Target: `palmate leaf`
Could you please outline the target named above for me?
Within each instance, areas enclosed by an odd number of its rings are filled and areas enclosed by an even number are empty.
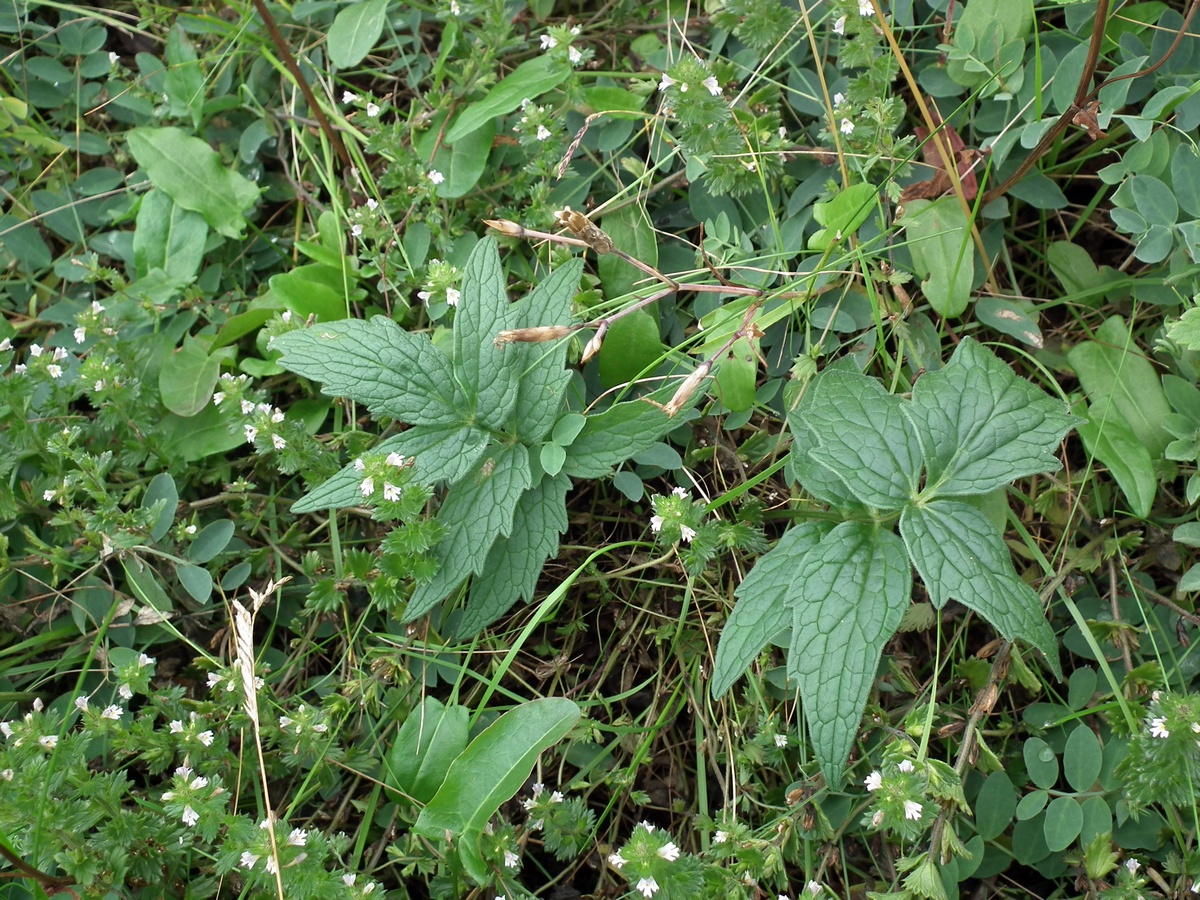
[[[812,743],[828,783],[839,784],[884,646],[895,632],[910,602],[912,583],[911,568],[902,541],[894,534],[871,523],[845,522],[837,526],[804,557],[795,574],[791,602],[793,631],[788,661],[789,678],[796,678]]]
[[[940,496],[983,494],[1031,474],[1058,470],[1060,464],[1053,451],[1064,435],[1080,420],[1070,414],[1066,406],[1015,375],[1008,366],[972,338],[965,338],[943,369],[921,376],[914,386],[911,403],[904,408],[919,434],[927,468],[926,489]]]
[[[432,551],[440,567],[432,579],[417,586],[405,612],[404,621],[411,621],[427,613],[467,577],[480,571],[495,540],[511,533],[514,513],[522,494],[531,484],[528,449],[519,444],[490,447],[480,462],[448,492],[438,519],[448,528],[445,538]]]
[[[1013,571],[1010,554],[1001,536],[980,510],[960,501],[936,500],[930,503],[905,509],[900,521],[900,529],[912,560],[927,588],[934,607],[942,608],[950,597],[980,613],[1008,639],[1024,639],[1043,652],[1056,674],[1062,678],[1053,630],[1046,621],[1038,595]]]
[[[560,536],[568,527],[565,500],[571,481],[562,475],[555,477],[543,476],[539,484],[524,493],[516,506],[510,535],[495,541],[479,575],[473,579],[464,615],[457,628],[459,637],[473,636],[503,615],[520,599],[528,601],[533,598],[538,578],[547,559],[558,550]]]

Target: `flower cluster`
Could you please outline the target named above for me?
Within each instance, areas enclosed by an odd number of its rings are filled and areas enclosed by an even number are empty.
[[[226,791],[219,776],[207,777],[196,775],[190,766],[179,766],[174,773],[170,788],[161,795],[165,811],[169,816],[176,817],[189,829],[195,828],[208,839],[212,839],[223,823],[227,806]]]
[[[580,26],[551,26],[545,34],[541,35],[539,41],[541,50],[556,60],[565,62],[573,67],[580,66],[595,55],[590,48],[578,48],[573,43],[573,39],[581,34]]]
[[[27,349],[27,363],[16,364],[13,368],[14,373],[18,375],[44,376],[58,383],[62,383],[66,374],[64,364],[69,368],[74,359],[64,347],[48,348],[32,342]],[[13,348],[10,339],[6,338],[0,344],[0,350],[9,350]]]
[[[457,286],[461,281],[461,272],[453,265],[438,259],[432,259],[428,263],[424,288],[416,296],[426,304],[430,318],[434,320],[440,320],[451,307],[457,307],[462,296]]]
[[[1200,695],[1155,690],[1147,707],[1143,728],[1132,738],[1126,758],[1117,766],[1116,774],[1124,781],[1126,798],[1134,815],[1151,802],[1190,810],[1195,798],[1195,785],[1200,782]]]
[[[530,831],[543,830],[543,845],[560,860],[572,859],[584,850],[594,832],[595,814],[581,798],[565,799],[562,791],[549,791],[540,783],[532,784],[532,796],[523,801],[523,806],[530,816],[526,826]]]
[[[148,693],[150,679],[154,673],[156,660],[144,653],[140,653],[133,659],[128,662],[118,664],[114,666],[114,673],[118,682],[118,694],[124,700],[131,700],[135,693],[143,694]]]
[[[703,514],[701,505],[693,503],[688,492],[683,487],[676,487],[669,496],[653,495],[650,500],[654,511],[650,524],[658,542],[670,545],[681,541],[689,544],[695,537]]]
[[[536,105],[527,97],[521,103],[521,115],[512,130],[518,134],[521,145],[540,149],[541,145],[547,145],[547,149],[553,154],[558,152],[554,142],[549,141],[552,137],[556,137],[561,130],[561,120],[549,107]]]
[[[666,896],[697,896],[699,891],[700,863],[693,855],[683,854],[670,835],[643,820],[634,830],[628,841],[616,852],[609,855],[608,863],[626,878],[644,898],[652,898],[661,891]]]
[[[669,104],[676,105],[686,102],[683,98],[691,92],[689,107],[692,112],[695,105],[705,99],[711,102],[717,101],[724,107],[723,90],[717,79],[703,62],[693,56],[685,56],[679,60],[666,71],[662,73],[658,86],[658,91],[666,94]]]
[[[343,104],[364,108],[368,118],[378,118],[383,110],[381,106],[377,103],[369,96],[360,96],[348,90],[344,91],[341,99]]]
[[[862,782],[871,796],[871,805],[864,818],[864,824],[874,829],[889,831],[909,840],[916,839],[932,819],[934,811],[926,800],[927,777],[924,763],[919,768],[911,759],[903,758],[897,762],[887,761],[877,770],[871,772]]]

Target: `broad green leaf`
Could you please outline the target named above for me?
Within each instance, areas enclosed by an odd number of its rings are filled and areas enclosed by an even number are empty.
[[[437,519],[447,527],[446,537],[434,548],[433,554],[440,567],[431,580],[418,585],[405,612],[404,621],[411,621],[427,613],[470,575],[480,571],[495,540],[510,535],[515,511],[521,496],[531,483],[529,452],[522,444],[492,446],[477,466],[449,490]]]
[[[1044,829],[1047,846],[1052,852],[1062,851],[1071,845],[1079,835],[1083,824],[1083,815],[1079,800],[1072,796],[1060,796],[1051,801],[1045,812]]]
[[[359,0],[343,7],[336,16],[327,33],[329,59],[336,67],[344,69],[358,65],[374,47],[381,35],[386,21],[386,13],[389,0]]]
[[[966,218],[956,198],[948,197],[936,201],[916,200],[907,204],[903,220],[915,272],[923,279],[921,287],[934,310],[944,317],[951,318],[961,315],[969,303],[974,276],[974,251]]]
[[[162,191],[153,189],[143,196],[138,212],[133,238],[134,259],[140,276],[147,275],[151,269],[162,269],[170,278],[188,280],[195,278],[203,261],[208,229],[203,217],[176,204]]]
[[[565,502],[570,480],[564,476],[555,477],[545,476],[536,487],[523,494],[515,509],[510,535],[496,540],[481,571],[473,580],[464,615],[457,628],[457,637],[471,637],[503,615],[519,600],[531,601],[535,593],[537,580],[547,559],[557,552],[560,538],[568,526]]]
[[[664,350],[660,335],[660,327],[657,317],[644,310],[638,310],[615,321],[605,337],[597,357],[597,368],[601,383],[606,387],[615,387],[632,382],[663,358]]]
[[[1063,770],[1067,781],[1075,791],[1082,792],[1091,790],[1099,775],[1103,761],[1103,751],[1097,736],[1087,725],[1081,723],[1072,730],[1063,752]]]
[[[360,295],[356,277],[346,269],[317,263],[295,267],[288,271],[275,274],[269,280],[270,289],[280,303],[293,312],[301,322],[314,317],[319,322],[331,322],[347,319],[350,303]]]
[[[181,584],[190,596],[198,602],[204,604],[211,599],[213,580],[208,570],[201,567],[184,563],[176,564],[176,574]]]
[[[517,383],[516,405],[507,427],[508,432],[529,446],[542,440],[554,425],[562,408],[570,375],[565,368],[568,340],[551,343],[506,345],[502,353],[516,357],[507,363],[515,372]],[[574,258],[558,268],[547,278],[540,282],[530,294],[514,305],[515,327],[566,325],[571,322],[571,302],[577,290],[583,269],[583,259]],[[564,446],[571,441],[561,441],[556,438],[556,442]]]
[[[914,386],[911,403],[904,408],[919,435],[927,469],[925,494],[942,496],[985,493],[1031,474],[1056,471],[1061,465],[1055,453],[1061,439],[1078,420],[1070,415],[1067,407],[1018,376],[987,348],[970,338],[964,338],[944,368],[921,376]]]
[[[1002,770],[989,775],[981,788],[974,805],[975,824],[978,834],[985,840],[993,840],[1007,830],[1012,821],[1016,806],[1016,793],[1008,774]]]
[[[564,448],[552,442],[542,444],[540,449],[539,458],[541,467],[546,474],[555,476],[559,474],[566,459],[566,452]]]
[[[816,462],[808,452],[818,444],[817,433],[794,410],[788,414],[788,423],[794,438],[790,453],[789,463],[790,471],[807,492],[820,501],[842,510],[864,510],[863,506],[840,474]]]
[[[819,521],[801,521],[786,532],[773,549],[761,557],[736,590],[737,601],[721,632],[709,690],[714,698],[720,698],[751,665],[769,641],[784,631],[792,622],[791,600],[796,573],[808,553],[832,530],[832,524]]]
[[[210,523],[198,533],[187,551],[187,557],[192,563],[201,564],[209,562],[219,554],[225,550],[233,536],[235,528],[234,523],[228,519],[222,519]]]
[[[1032,782],[1039,787],[1045,789],[1053,788],[1058,781],[1059,771],[1058,759],[1050,745],[1040,737],[1033,736],[1025,740],[1022,749],[1022,754],[1027,772]]]
[[[1069,241],[1061,240],[1050,243],[1046,251],[1047,261],[1052,271],[1069,294],[1081,294],[1094,291],[1103,286],[1104,279],[1097,266],[1086,249]]]
[[[445,705],[435,697],[426,697],[420,706],[409,714],[401,726],[395,739],[384,760],[383,779],[386,785],[399,790],[422,804],[428,803],[440,788],[452,763],[469,744],[469,709],[460,705]]]
[[[415,143],[415,148],[423,160],[429,160],[429,167],[441,173],[445,180],[437,189],[438,197],[450,199],[461,198],[475,188],[481,176],[486,169],[495,136],[495,125],[491,120],[451,144],[443,140],[440,145],[436,143],[439,136],[436,116],[431,127],[422,133]]]
[[[457,386],[450,360],[434,346],[427,335],[405,332],[397,323],[381,315],[368,321],[350,320],[316,325],[306,329],[289,332],[275,338],[271,347],[283,351],[280,366],[322,384],[323,392],[330,396],[346,397],[365,404],[372,412],[413,424],[465,426],[470,420],[468,400]]]
[[[187,36],[182,25],[177,22],[170,30],[166,45],[166,60],[168,65],[163,74],[163,86],[171,117],[189,117],[195,129],[200,127],[205,99],[205,75],[200,66],[196,49]]]
[[[1045,618],[1039,597],[1016,573],[1002,536],[978,509],[957,500],[935,500],[927,504],[905,508],[900,520],[900,530],[912,561],[925,584],[932,602],[939,610],[952,598],[981,614],[1008,640],[1023,639],[1042,652],[1056,675],[1061,678],[1058,649],[1053,632]]]
[[[576,438],[586,423],[586,417],[578,413],[567,413],[557,420],[554,425],[552,435],[554,442],[564,447],[569,446]]]
[[[1171,189],[1162,180],[1148,175],[1138,174],[1129,179],[1128,188],[1134,200],[1138,212],[1151,224],[1170,226],[1175,224],[1178,214],[1178,203]]]
[[[898,397],[888,394],[877,380],[840,368],[826,370],[813,380],[799,405],[789,416],[789,420],[806,425],[815,443],[804,451],[812,461],[838,476],[853,496],[868,506],[880,509],[900,509],[917,495],[922,462],[916,431],[901,410],[903,401]]]
[[[1151,455],[1144,444],[1121,418],[1115,414],[1107,404],[1089,407],[1084,403],[1083,408],[1089,419],[1076,427],[1087,452],[1106,466],[1128,501],[1130,510],[1138,519],[1149,515],[1156,494],[1158,482]]]
[[[664,436],[682,424],[682,417],[672,418],[647,398],[617,403],[604,412],[586,417],[586,423],[567,450],[567,459],[562,472],[576,478],[599,478],[609,474],[612,468],[659,441]],[[651,395],[655,402],[667,403],[677,386],[672,383],[668,388]]]
[[[857,731],[884,645],[895,633],[911,600],[912,574],[904,546],[896,535],[867,522],[843,522],[833,528],[796,568],[793,599],[793,625],[787,675],[797,681],[812,744],[829,785],[841,784],[843,770]]]
[[[160,394],[165,407],[172,412],[186,418],[199,413],[208,403],[213,394],[220,372],[220,359],[215,355],[210,355],[203,345],[190,336],[186,336],[181,347],[163,359],[158,378]]]
[[[735,412],[743,412],[750,409],[754,404],[758,374],[758,359],[751,341],[742,337],[727,351],[722,354],[716,369],[714,390],[717,397],[726,408]]]
[[[1200,154],[1195,148],[1185,145],[1175,149],[1171,161],[1171,177],[1174,194],[1180,207],[1190,216],[1200,217]]]
[[[504,275],[495,240],[489,237],[478,242],[469,257],[464,273],[462,295],[454,320],[454,367],[456,380],[466,394],[475,418],[483,425],[497,429],[502,428],[514,407],[517,399],[516,370],[506,363],[505,349],[494,342],[498,334],[513,327],[515,315],[507,297]]]
[[[431,840],[444,840],[448,832],[454,838],[469,874],[481,884],[486,882],[488,874],[478,860],[478,838],[484,826],[504,802],[516,794],[530,774],[540,754],[563,738],[580,718],[580,709],[574,702],[562,698],[542,698],[521,705],[503,715],[474,739],[464,752],[452,763],[441,787],[420,814],[414,829]],[[462,854],[462,843],[471,843],[474,853]]]
[[[162,507],[154,523],[151,527],[150,536],[154,541],[162,540],[174,522],[179,499],[177,487],[170,473],[163,472],[154,476],[147,488],[141,504],[142,509],[151,509],[156,504],[162,502]]]
[[[181,129],[140,127],[127,131],[126,138],[129,150],[154,186],[168,195],[177,205],[201,214],[210,227],[226,237],[240,238],[246,225],[244,213],[258,198],[259,188],[245,177],[223,166],[219,156],[206,141],[187,135]]]
[[[657,237],[648,215],[641,206],[630,204],[603,216],[599,225],[612,241],[616,248],[651,266],[658,266],[658,244]],[[645,274],[614,254],[600,255],[596,265],[606,298],[614,299],[633,292],[637,283],[645,279]]]
[[[1079,344],[1068,352],[1067,359],[1076,372],[1092,406],[1111,402],[1110,422],[1116,416],[1125,422],[1154,458],[1161,456],[1171,437],[1162,424],[1170,409],[1154,366],[1136,345],[1123,318],[1113,315],[1097,329],[1096,340]]]
[[[173,611],[174,605],[159,581],[154,570],[148,566],[138,557],[130,555],[122,558],[121,563],[132,592],[144,607],[165,615]]]
[[[974,313],[979,321],[1002,333],[1016,338],[1029,346],[1039,349],[1043,348],[1043,337],[1037,322],[1021,305],[1015,302],[995,297],[982,297],[975,302]]]
[[[498,116],[505,115],[517,109],[525,98],[533,100],[557,86],[570,75],[570,69],[553,61],[549,55],[541,54],[524,62],[492,88],[484,98],[470,105],[447,132],[444,138],[445,142],[451,145]]]
[[[822,251],[855,233],[876,207],[878,202],[878,188],[868,183],[860,182],[841,190],[831,200],[816,203],[813,208],[813,217],[822,227],[808,239],[809,249]]]
[[[170,414],[163,416],[158,423],[158,431],[164,443],[164,450],[171,458],[186,462],[193,462],[212,456],[226,453],[247,443],[242,432],[232,433],[229,428],[229,416],[214,405],[208,405],[195,416],[186,418]]]
[[[437,426],[415,426],[378,444],[371,452],[385,455],[396,452],[414,460],[416,477],[424,484],[434,485],[440,482],[456,482],[473,466],[489,442],[489,434],[478,429],[449,424]],[[363,476],[350,464],[292,505],[293,513],[306,513],[321,510],[342,508],[358,504],[361,500],[359,487]]]

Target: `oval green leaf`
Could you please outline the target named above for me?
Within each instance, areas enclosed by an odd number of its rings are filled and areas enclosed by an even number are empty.
[[[330,61],[340,68],[352,67],[360,63],[374,47],[382,33],[386,18],[386,12],[389,0],[364,0],[344,7],[339,11],[328,31],[327,40]]]
[[[1044,823],[1044,831],[1047,847],[1053,852],[1060,851],[1071,845],[1080,834],[1083,823],[1083,814],[1080,804],[1073,796],[1057,797],[1047,808]]]
[[[1049,789],[1057,782],[1059,771],[1058,759],[1050,746],[1042,738],[1032,737],[1025,741],[1023,748],[1023,756],[1026,764],[1026,768],[1032,782],[1040,788]]]
[[[1063,752],[1063,771],[1068,782],[1074,790],[1081,792],[1089,790],[1097,779],[1102,765],[1103,751],[1098,738],[1092,730],[1083,724],[1078,724],[1069,736]]]
[[[533,100],[560,84],[570,73],[570,69],[553,61],[548,55],[542,54],[524,62],[510,74],[495,85],[483,99],[472,104],[446,133],[444,140],[451,145],[499,116],[516,110],[526,98]]]

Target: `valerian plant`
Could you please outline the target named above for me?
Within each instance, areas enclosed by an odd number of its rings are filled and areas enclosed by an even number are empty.
[[[375,415],[409,424],[410,428],[379,443],[373,454],[399,454],[411,461],[415,477],[430,485],[448,485],[437,516],[446,534],[433,550],[437,572],[416,584],[403,617],[407,622],[426,614],[471,577],[471,586],[459,633],[474,634],[504,614],[519,598],[532,599],[538,575],[567,527],[565,502],[571,478],[597,478],[656,442],[680,423],[656,404],[640,399],[616,403],[601,412],[586,415],[565,410],[571,372],[565,369],[566,343],[497,343],[502,332],[549,328],[541,336],[567,336],[572,300],[582,273],[583,260],[572,260],[559,268],[519,302],[510,305],[495,241],[486,238],[476,246],[465,267],[461,297],[454,320],[452,348],[447,353],[426,334],[407,332],[387,317],[322,324],[277,336],[272,346],[283,351],[280,366],[322,383],[326,393],[363,403]],[[352,464],[293,505],[296,513],[355,505],[367,486]]]
[[[1065,406],[1021,379],[981,344],[966,338],[943,369],[921,376],[908,400],[888,393],[878,381],[838,363],[816,377],[787,419],[794,441],[789,462],[795,477],[812,498],[831,507],[844,521],[812,518],[798,523],[761,559],[736,591],[738,601],[721,636],[711,688],[715,697],[723,694],[771,640],[790,628],[788,677],[797,685],[814,747],[829,783],[839,783],[884,645],[895,633],[910,602],[914,566],[937,609],[953,598],[986,618],[1008,639],[1023,638],[1044,654],[1053,671],[1061,676],[1056,643],[1037,594],[1017,575],[999,530],[969,499],[989,493],[1021,477],[1058,469],[1054,448],[1076,421]]]

